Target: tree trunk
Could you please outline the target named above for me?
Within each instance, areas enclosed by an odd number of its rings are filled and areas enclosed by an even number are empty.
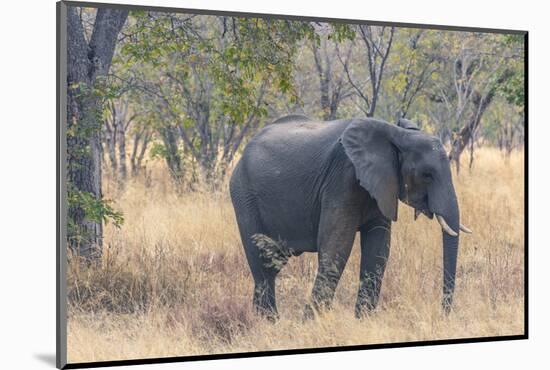
[[[67,113],[68,136],[67,141],[68,188],[70,203],[68,213],[68,243],[73,252],[89,261],[101,257],[102,235],[102,220],[92,219],[86,213],[86,206],[82,199],[102,200],[101,185],[101,163],[102,151],[100,134],[102,121],[100,117],[101,101],[93,91],[97,77],[106,75],[110,66],[118,34],[126,19],[128,12],[123,10],[98,9],[90,42],[86,41],[83,27],[75,7],[69,6],[67,10],[67,60],[67,74],[68,104]]]
[[[141,148],[139,154],[137,158],[136,167],[137,165],[138,173],[142,166],[143,158],[144,158],[148,145],[150,141],[151,137],[149,134],[145,134]]]
[[[144,131],[135,133],[134,137],[133,146],[132,152],[130,158],[131,169],[131,173],[132,177],[138,176],[141,170],[142,162],[146,152],[151,136],[148,132],[142,132]],[[141,146],[139,145],[141,141]]]
[[[473,166],[474,160],[475,142],[475,133],[472,138],[470,140],[470,146],[469,150],[470,154],[469,165],[469,169],[471,170]]]
[[[96,199],[101,199],[101,150],[98,129],[88,135],[76,135],[67,138],[67,149],[69,191],[81,194],[90,194]],[[77,201],[69,207],[68,212],[69,226],[68,241],[73,252],[87,259],[97,256],[102,244],[102,223],[87,218],[82,203]],[[69,107],[68,112],[69,131],[74,126],[80,126],[76,132],[81,132],[80,129],[93,126],[98,108],[97,98],[89,97],[78,97],[78,92],[73,91],[68,94]],[[82,198],[76,195],[76,199]]]
[[[312,50],[317,71],[319,79],[320,95],[320,100],[321,110],[323,114],[323,120],[328,120],[331,114],[330,111],[330,106],[329,89],[330,80],[328,61],[327,59],[327,65],[323,66],[323,64],[319,45],[317,45],[316,41],[312,41]]]
[[[482,116],[492,102],[496,94],[498,86],[512,76],[512,72],[509,70],[505,70],[496,80],[485,96],[482,96],[478,91],[473,91],[472,94],[473,109],[471,115],[466,124],[459,132],[455,139],[453,141],[451,150],[449,154],[449,159],[451,162],[455,162],[458,174],[460,170],[460,156],[468,143],[473,137],[480,124]]]
[[[481,121],[482,116],[492,101],[494,96],[494,92],[491,92],[483,98],[478,98],[473,110],[472,114],[467,123],[459,132],[457,136],[453,141],[451,150],[449,155],[449,159],[451,162],[455,162],[458,174],[460,170],[460,157],[466,146],[473,138],[474,131],[477,129]]]
[[[322,41],[318,46],[314,40],[312,43],[312,48],[315,64],[319,78],[320,100],[320,104],[323,115],[323,120],[333,120],[336,118],[338,107],[342,98],[341,90],[342,90],[342,75],[340,79],[336,79],[335,73],[333,71],[333,56],[329,55],[328,45],[326,41]],[[349,57],[349,51],[347,57],[347,58],[341,62],[347,64]]]
[[[170,126],[161,129],[161,134],[165,149],[164,156],[172,178],[179,189],[184,175],[181,156],[178,149],[178,138],[175,133],[175,128]]]
[[[137,132],[134,136],[133,143],[133,147],[132,152],[130,157],[131,173],[132,177],[136,177],[139,173],[139,170],[137,162],[138,149],[143,133]]]
[[[113,175],[117,176],[116,175],[118,171],[118,162],[116,156],[116,150],[117,128],[114,118],[114,113],[113,118],[112,125],[108,119],[105,123],[106,138],[105,138],[107,146],[107,150],[112,171]]]
[[[118,137],[119,162],[119,184],[122,185],[125,181],[127,177],[126,154],[126,145],[125,136],[124,123],[122,117],[118,117],[120,118],[116,121],[120,128],[117,131],[120,133]]]

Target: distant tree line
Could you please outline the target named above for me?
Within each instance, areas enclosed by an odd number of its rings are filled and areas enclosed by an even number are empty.
[[[469,167],[473,165],[475,147],[482,145],[498,146],[506,156],[523,143],[524,121],[524,83],[523,36],[332,23],[290,21],[282,19],[247,18],[182,14],[68,7],[68,138],[69,244],[72,250],[90,260],[101,255],[102,224],[108,220],[120,226],[124,219],[101,195],[102,168],[110,172],[121,190],[128,179],[144,175],[147,158],[162,158],[178,191],[194,191],[202,187],[212,191],[221,189],[229,169],[248,139],[263,125],[286,113],[300,113],[326,120],[348,117],[378,117],[391,122],[403,117],[419,122],[422,129],[440,137],[449,149],[449,157],[459,172],[463,151],[470,151]]]

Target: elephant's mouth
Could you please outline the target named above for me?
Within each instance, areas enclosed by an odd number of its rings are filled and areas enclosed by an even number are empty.
[[[426,208],[415,208],[414,213],[414,221],[415,219],[415,222],[419,215],[423,214],[430,219],[434,218],[433,217],[433,213]]]
[[[421,198],[421,199],[414,202],[410,202],[412,203],[411,205],[414,209],[414,220],[416,221],[417,218],[422,214],[423,214],[430,219],[433,219],[434,213],[435,212],[430,211],[429,206],[428,197],[426,194],[425,196]]]

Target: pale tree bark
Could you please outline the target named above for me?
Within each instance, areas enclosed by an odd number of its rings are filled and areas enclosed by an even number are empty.
[[[165,151],[164,156],[172,178],[176,185],[179,191],[185,173],[184,172],[183,160],[179,148],[179,141],[177,133],[178,128],[173,125],[171,125],[160,128],[159,132],[164,145]]]
[[[117,130],[121,133],[119,136],[118,144],[119,156],[119,178],[120,184],[124,183],[127,177],[126,154],[126,137],[127,123],[120,117],[119,121],[117,122],[119,126],[119,130]]]
[[[346,63],[342,63],[349,82],[361,102],[358,106],[367,117],[373,117],[376,109],[386,64],[392,45],[395,31],[395,27],[381,27],[365,25],[358,25],[357,28],[360,40],[364,46],[367,75],[363,82],[359,82],[352,74]],[[366,84],[371,88],[365,88]]]
[[[89,43],[86,39],[83,26],[78,14],[77,8],[69,6],[67,10],[67,45],[68,49],[67,62],[67,78],[68,98],[67,121],[69,131],[78,133],[68,136],[68,172],[69,192],[87,194],[98,200],[102,200],[101,185],[101,162],[102,152],[100,132],[102,122],[100,118],[101,102],[97,95],[90,93],[98,77],[106,75],[110,66],[117,40],[117,36],[127,17],[128,11],[103,8],[98,9]],[[92,220],[86,216],[85,211],[80,204],[74,204],[68,209],[69,225],[68,243],[73,252],[89,260],[93,260],[101,255],[103,223],[99,220]]]
[[[103,127],[104,131],[104,136],[106,148],[108,154],[109,162],[113,176],[116,176],[118,169],[118,160],[116,154],[116,147],[118,132],[118,127],[116,123],[116,108],[113,102],[109,103],[111,112],[110,116],[106,119]]]
[[[512,151],[516,148],[520,146],[519,144],[523,142],[523,136],[524,114],[525,113],[521,112],[518,118],[506,117],[501,124],[498,134],[498,142],[499,150],[504,151],[505,159],[505,163],[509,164],[509,161]]]
[[[396,114],[396,121],[401,118],[405,118],[412,104],[423,89],[428,81],[430,75],[434,70],[434,58],[429,56],[423,62],[423,66],[416,72],[414,68],[414,55],[408,59],[404,72],[405,76],[405,85],[401,93],[399,108]],[[409,47],[411,51],[416,52],[420,49],[420,41],[424,33],[424,30],[420,30],[409,37]]]
[[[142,163],[146,153],[149,144],[152,138],[152,134],[146,129],[140,129],[135,132],[133,139],[132,151],[130,156],[131,174],[132,177],[135,177],[139,175],[142,169]]]
[[[117,141],[118,145],[119,163],[118,174],[119,186],[123,186],[127,178],[127,164],[126,141],[126,135],[131,124],[135,117],[133,114],[130,118],[129,115],[129,101],[126,97],[119,100],[118,108],[115,115],[116,119],[116,124],[118,135]]]
[[[319,80],[320,103],[324,120],[332,120],[336,119],[338,107],[343,100],[351,96],[349,88],[352,88],[344,83],[344,71],[336,71],[335,61],[338,57],[346,69],[350,59],[352,49],[350,44],[346,52],[341,55],[337,44],[334,45],[334,50],[330,50],[328,40],[323,37],[318,45],[316,41],[312,41],[311,46],[317,73]]]
[[[449,160],[455,163],[457,172],[460,173],[460,156],[468,144],[469,143],[474,140],[475,134],[479,128],[481,121],[483,115],[492,102],[496,95],[499,86],[511,77],[514,73],[510,70],[506,69],[491,83],[489,88],[486,93],[483,94],[473,89],[469,94],[473,108],[469,116],[465,119],[465,123],[460,130],[452,142],[452,146],[449,155]]]
[[[196,80],[195,84],[196,88],[193,92],[189,90],[186,83],[170,73],[166,74],[169,83],[174,84],[186,103],[186,116],[192,119],[193,125],[184,124],[179,115],[173,113],[177,111],[160,85],[156,86],[158,92],[152,94],[160,99],[160,103],[165,109],[165,122],[174,122],[173,126],[161,128],[160,133],[166,150],[165,157],[171,174],[177,185],[181,185],[183,179],[186,174],[182,156],[179,149],[181,142],[187,155],[192,161],[190,168],[194,172],[194,164],[197,164],[201,181],[214,190],[218,190],[229,166],[243,141],[249,133],[258,126],[259,120],[256,112],[263,102],[267,87],[267,82],[262,83],[258,88],[255,105],[245,122],[236,122],[228,117],[221,117],[214,120],[211,116],[211,105],[212,93],[208,77],[195,70],[192,75]],[[198,178],[192,173],[189,186],[193,187]]]
[[[127,178],[127,164],[126,141],[126,137],[133,120],[135,119],[136,115],[129,116],[129,99],[126,97],[120,97],[116,101],[112,100],[107,103],[109,114],[108,118],[104,121],[104,128],[103,132],[105,145],[107,150],[113,176],[117,181],[122,189]]]

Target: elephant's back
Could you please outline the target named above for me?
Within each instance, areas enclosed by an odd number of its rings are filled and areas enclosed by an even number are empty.
[[[265,127],[249,142],[245,151],[249,148],[251,152],[267,151],[271,154],[289,154],[291,155],[300,153],[300,156],[305,156],[309,153],[313,154],[317,149],[324,148],[338,140],[342,133],[351,120],[324,121],[306,120],[297,120],[295,121],[284,121],[284,123],[276,122]]]
[[[298,196],[302,196],[301,191],[309,188],[308,183],[315,182],[317,177],[323,173],[323,168],[326,167],[342,133],[350,122],[349,120],[331,121],[327,122],[310,120],[306,121],[278,123],[266,126],[251,140],[245,148],[239,164],[239,175],[245,178],[249,188],[256,193],[263,193],[264,189],[268,188],[275,192],[280,188],[281,194],[288,193],[288,186],[292,187],[292,191]]]

